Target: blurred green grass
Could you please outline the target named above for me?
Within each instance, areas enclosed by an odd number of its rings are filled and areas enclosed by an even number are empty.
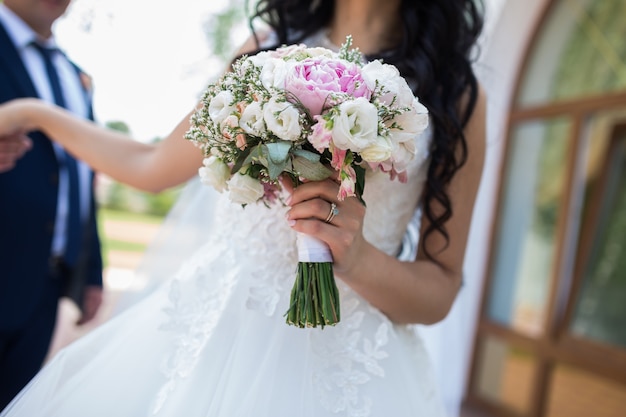
[[[127,211],[117,210],[105,208],[98,209],[98,224],[102,250],[105,266],[108,266],[108,257],[107,255],[109,251],[115,251],[141,253],[145,251],[149,242],[144,243],[135,241],[137,239],[122,240],[117,237],[108,236],[104,229],[107,222],[145,223],[151,225],[158,225],[163,221],[163,217],[155,215],[138,213]]]

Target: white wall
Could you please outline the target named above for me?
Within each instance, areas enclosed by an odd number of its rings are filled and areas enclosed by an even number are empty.
[[[427,347],[431,353],[435,370],[451,417],[456,416],[466,389],[483,284],[489,255],[489,247],[499,183],[500,167],[504,150],[509,106],[527,43],[531,40],[532,32],[548,0],[487,0],[486,22],[480,61],[476,65],[477,74],[488,96],[487,137],[487,155],[482,181],[474,211],[474,217],[466,255],[464,285],[450,314],[443,322],[433,326],[426,326],[421,329]]]

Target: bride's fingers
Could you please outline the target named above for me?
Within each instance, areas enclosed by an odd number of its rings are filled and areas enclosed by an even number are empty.
[[[291,210],[289,211],[288,218],[290,220],[309,219],[313,219],[327,223],[327,224],[336,225],[333,221],[340,212],[339,203],[332,202],[319,197],[293,204]]]
[[[327,180],[309,182],[301,184],[295,187],[289,184],[284,184],[286,190],[290,192],[291,196],[290,201],[290,205],[295,205],[305,201],[317,198],[321,198],[330,202],[337,201],[337,196],[339,192],[339,186],[333,179],[325,179]]]

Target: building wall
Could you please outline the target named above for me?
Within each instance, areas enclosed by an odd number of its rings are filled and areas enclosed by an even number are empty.
[[[482,181],[474,210],[473,221],[466,254],[464,284],[448,317],[441,323],[421,328],[425,344],[432,356],[434,371],[440,383],[445,402],[451,416],[457,416],[464,395],[471,362],[472,349],[479,310],[483,282],[489,257],[489,249],[506,135],[509,107],[519,72],[522,66],[527,45],[531,40],[536,25],[549,0],[487,0],[486,22],[481,44],[480,58],[476,65],[477,75],[488,96],[487,119],[487,151]]]

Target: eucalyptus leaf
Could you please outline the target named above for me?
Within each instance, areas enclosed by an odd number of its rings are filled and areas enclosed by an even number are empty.
[[[267,158],[263,151],[262,145],[258,145],[250,148],[249,152],[246,158],[243,162],[239,167],[238,171],[241,166],[246,165],[250,165],[254,163],[260,164],[267,167]]]
[[[276,142],[262,145],[261,148],[261,152],[266,162],[266,165],[270,179],[275,180],[287,167],[289,160],[289,152],[291,148],[291,144],[286,142]]]
[[[319,161],[315,162],[311,161],[305,157],[301,156],[294,156],[292,161],[294,170],[298,173],[298,175],[305,178],[309,180],[318,181],[323,180],[329,177],[332,173],[332,171]]]
[[[320,159],[320,155],[314,152],[309,151],[302,149],[295,149],[293,153],[294,155],[303,157],[307,159],[312,162],[318,162]]]
[[[292,144],[290,142],[283,141],[279,142],[269,143],[264,145],[267,149],[269,157],[269,160],[275,163],[282,163],[287,161]]]

